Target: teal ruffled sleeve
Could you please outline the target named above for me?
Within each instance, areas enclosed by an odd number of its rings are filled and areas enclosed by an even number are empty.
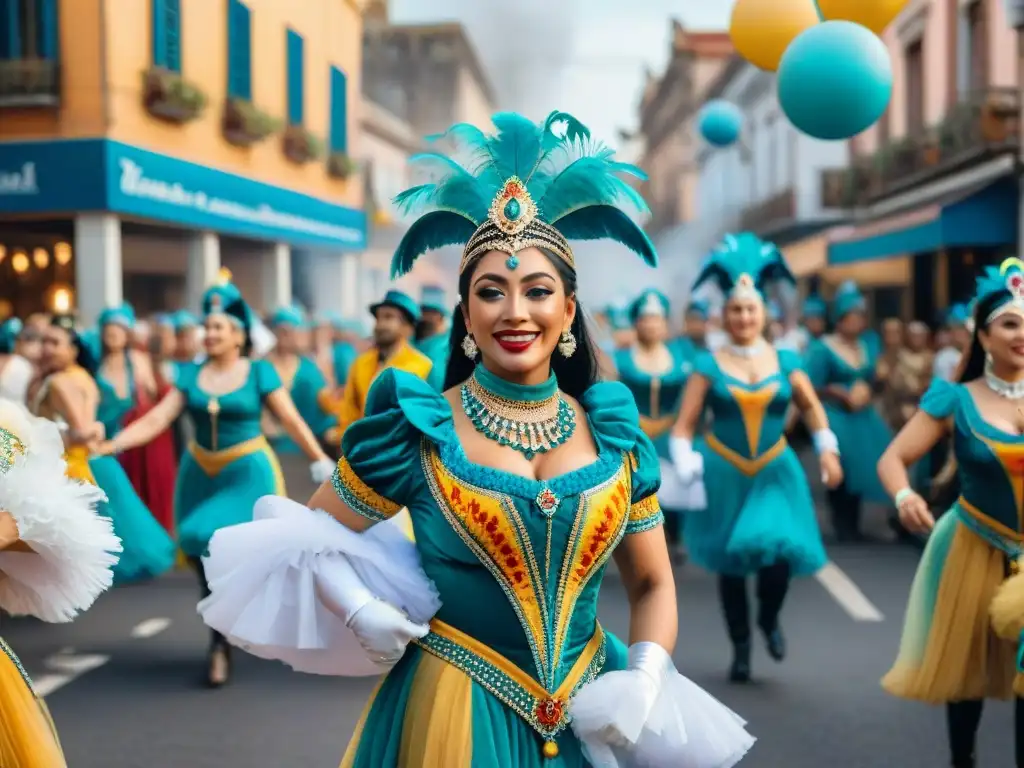
[[[616,449],[628,456],[631,468],[631,501],[626,533],[637,533],[652,529],[664,523],[664,516],[657,498],[661,482],[660,460],[653,444],[640,428],[638,411],[632,395],[626,386],[618,382],[603,382],[593,386],[584,394],[581,403],[588,415],[596,441],[604,449]]]
[[[180,362],[174,364],[174,380],[173,384],[175,388],[187,396],[195,384],[201,366],[191,362]]]
[[[413,374],[388,368],[378,376],[368,393],[364,417],[354,422],[344,432],[341,447],[341,457],[333,476],[333,485],[340,498],[357,513],[375,521],[388,519],[409,504],[415,494],[422,491],[423,476],[420,450],[422,436],[438,441],[442,429],[451,422],[451,411],[447,401],[426,382]]]
[[[954,414],[959,400],[959,392],[961,385],[941,379],[934,379],[920,402],[920,408],[926,413],[936,419],[946,419]]]
[[[787,378],[793,373],[803,368],[803,361],[801,355],[791,350],[782,349],[777,352],[781,374]]]
[[[273,365],[269,362],[265,360],[257,360],[252,362],[253,372],[260,397],[264,398],[282,387],[283,383],[279,375]]]
[[[831,353],[822,341],[816,340],[811,342],[804,357],[804,368],[813,386],[819,390],[824,389],[831,381]]]
[[[718,371],[718,366],[712,353],[707,350],[699,350],[696,354],[693,360],[694,373],[698,374],[712,381],[717,377]]]

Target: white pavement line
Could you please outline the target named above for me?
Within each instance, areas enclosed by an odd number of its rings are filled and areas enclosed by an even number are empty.
[[[143,639],[152,637],[164,631],[170,626],[171,622],[170,618],[160,617],[145,620],[136,625],[131,631],[131,638]]]
[[[80,676],[105,664],[111,659],[107,655],[87,655],[75,656],[61,653],[48,658],[44,664],[55,673],[38,676],[33,681],[33,687],[38,696],[45,698],[60,688],[68,684]]]
[[[830,594],[835,600],[855,621],[870,622],[880,622],[884,620],[884,616],[870,601],[848,575],[834,563],[830,561],[815,574],[815,578]]]

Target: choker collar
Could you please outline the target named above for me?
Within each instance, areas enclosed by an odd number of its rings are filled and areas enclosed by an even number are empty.
[[[1016,381],[1012,382],[1004,380],[995,375],[991,361],[986,360],[984,372],[984,379],[987,386],[998,395],[1007,399],[1016,400],[1024,398],[1024,380]]]

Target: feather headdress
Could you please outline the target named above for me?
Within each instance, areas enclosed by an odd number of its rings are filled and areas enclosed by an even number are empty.
[[[759,298],[763,301],[768,287],[775,282],[795,283],[795,279],[785,262],[781,253],[774,244],[765,242],[752,233],[728,234],[704,261],[702,268],[693,286],[694,291],[704,284],[713,281],[727,297],[750,296]]]
[[[621,206],[624,202],[640,212],[648,211],[645,202],[623,177],[647,178],[639,168],[615,160],[612,149],[591,140],[589,130],[573,116],[556,110],[540,125],[509,111],[492,117],[496,132],[490,135],[469,124],[457,124],[435,139],[452,140],[464,162],[434,151],[414,156],[410,161],[430,173],[434,180],[408,189],[394,199],[402,212],[421,214],[404,236],[393,257],[391,272],[394,279],[409,272],[417,258],[430,249],[459,244],[464,247],[460,271],[492,249],[509,254],[508,266],[515,269],[517,252],[530,246],[551,250],[575,270],[575,259],[568,240],[614,239],[655,267],[658,261],[653,244]]]
[[[987,313],[985,317],[978,319],[987,324],[998,316],[1007,312],[1014,312],[1024,316],[1024,260],[1014,257],[1003,261],[1000,267],[987,267],[978,279],[974,303]]]

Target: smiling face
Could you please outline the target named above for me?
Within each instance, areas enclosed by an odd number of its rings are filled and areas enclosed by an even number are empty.
[[[484,255],[475,265],[462,307],[467,329],[476,342],[483,362],[490,371],[509,380],[524,383],[536,383],[547,378],[550,368],[550,361],[562,333],[571,327],[576,311],[575,297],[567,295],[560,275],[548,257],[538,249],[532,247],[517,253],[518,265],[514,271],[507,267],[508,254],[492,251]]]
[[[764,332],[766,320],[766,312],[764,304],[760,299],[752,297],[736,297],[728,300],[725,306],[724,323],[724,328],[735,343],[744,346],[754,343]]]
[[[54,372],[63,370],[74,362],[76,351],[71,339],[71,335],[65,329],[55,326],[48,326],[43,333],[42,344],[42,354],[41,363],[44,370],[48,372]]]
[[[219,358],[237,351],[241,350],[245,342],[245,331],[227,315],[219,314],[211,314],[206,318],[204,344],[208,355],[212,358]]]
[[[119,323],[114,322],[105,324],[102,328],[101,335],[104,350],[108,353],[122,353],[126,348],[130,340],[130,330]]]
[[[991,355],[997,371],[1005,378],[1011,378],[1012,374],[1019,374],[1024,371],[1024,318],[1016,312],[1011,311],[998,316],[985,328],[979,331],[979,339],[985,351]]]

